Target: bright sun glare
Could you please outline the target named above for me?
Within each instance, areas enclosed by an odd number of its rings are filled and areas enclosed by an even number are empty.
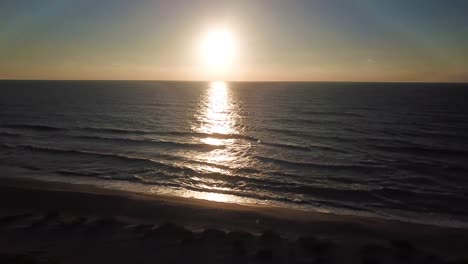
[[[232,64],[235,58],[235,53],[236,49],[235,44],[235,39],[233,34],[228,28],[223,27],[206,32],[202,39],[200,47],[200,52],[202,63],[206,66],[211,68],[215,70],[219,70],[224,69]]]

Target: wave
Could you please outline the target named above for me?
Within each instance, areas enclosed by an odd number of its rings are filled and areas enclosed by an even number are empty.
[[[409,160],[397,160],[394,166],[400,170],[407,170],[421,174],[425,176],[432,176],[437,178],[440,180],[448,180],[452,181],[456,183],[468,183],[468,178],[464,176],[468,173],[468,167],[462,167],[457,164],[442,165],[442,164],[426,162]],[[445,177],[440,177],[442,175]]]
[[[449,212],[453,214],[466,214],[468,211],[465,206],[468,201],[466,196],[455,195],[451,193],[421,192],[423,191],[410,190],[406,190],[388,187],[384,187],[372,191],[372,193],[378,197],[390,198],[395,201],[398,201],[399,209],[405,209],[419,212],[423,211],[428,212],[435,212],[442,211]],[[387,203],[384,207],[388,207]],[[447,207],[447,204],[452,205]]]
[[[372,202],[376,203],[381,199],[365,190],[327,188],[315,186],[309,186],[302,184],[291,184],[281,185],[280,182],[269,182],[269,184],[261,184],[261,192],[258,191],[259,186],[242,186],[242,188],[230,188],[230,186],[221,186],[217,185],[216,187],[222,187],[217,189],[201,187],[195,184],[188,185],[186,181],[183,186],[177,186],[177,188],[181,188],[192,191],[214,193],[233,195],[243,198],[251,198],[263,201],[275,201],[284,202],[290,204],[324,206],[334,206],[338,208],[345,208],[358,210],[371,211],[358,205],[364,202],[368,203]],[[344,203],[341,202],[344,196],[352,199]]]
[[[172,174],[167,176],[179,176],[183,177],[188,175],[199,176],[205,174],[194,169],[185,166],[181,166],[154,160],[147,158],[128,156],[119,154],[95,152],[89,151],[69,149],[54,148],[29,145],[16,145],[2,144],[1,147],[7,149],[28,150],[28,151],[49,153],[53,155],[74,155],[88,157],[94,157],[101,162],[106,159],[109,160],[115,160],[124,164],[114,163],[114,166],[123,165],[123,172],[128,173],[148,173],[152,175],[160,174],[164,176],[164,172]],[[220,175],[212,176],[213,178],[226,177],[226,174],[217,173]]]
[[[243,188],[242,190],[236,189],[215,189],[205,188],[195,185],[180,185],[168,182],[146,182],[146,184],[157,184],[158,187],[170,187],[178,190],[182,189],[202,193],[212,193],[230,195],[241,198],[253,199],[262,202],[279,202],[291,205],[293,204],[301,206],[332,206],[338,208],[345,208],[362,211],[369,211],[371,210],[355,205],[347,204],[343,203],[338,200],[329,200],[328,198],[322,199],[318,196],[304,198],[302,194],[297,195],[293,192],[291,192],[292,188],[287,188],[279,187],[283,190],[277,194],[276,191],[279,191],[276,185],[271,185],[271,188],[265,188],[275,192],[266,191],[258,192],[253,189],[247,189]],[[330,189],[323,188],[321,193],[330,193]],[[338,197],[344,193],[334,195]],[[145,183],[143,179],[138,179]]]
[[[101,157],[107,157],[121,159],[129,161],[150,162],[152,161],[148,159],[138,158],[115,154],[103,153],[87,151],[80,150],[66,149],[46,147],[37,146],[29,145],[16,145],[2,144],[1,146],[4,148],[13,149],[17,149],[33,151],[47,152],[51,153],[60,154],[68,154],[89,155]]]
[[[288,144],[276,143],[263,142],[262,140],[261,144],[269,146],[277,147],[281,148],[297,150],[306,151],[311,151],[311,148],[303,146],[292,145]]]
[[[305,124],[310,125],[323,125],[338,124],[343,124],[343,121],[339,120],[333,120],[327,119],[317,120],[303,119],[297,118],[293,119],[283,118],[275,118],[270,121],[272,121],[281,124],[296,124],[301,125]]]
[[[52,172],[62,175],[77,176],[95,177],[97,177],[101,175],[100,173],[90,172],[73,171],[67,170],[57,170]]]
[[[460,133],[455,132],[443,131],[436,131],[424,130],[420,130],[419,132],[418,130],[418,135],[421,136],[435,137],[443,139],[451,138],[458,139],[467,139],[468,137],[468,135]]]
[[[407,177],[406,177],[403,179],[400,180],[403,182],[413,184],[414,184],[418,186],[424,185],[422,186],[439,186],[440,184],[441,183],[432,178],[425,176],[426,177],[420,176],[412,175]]]
[[[203,138],[207,137],[219,139],[242,139],[252,141],[258,141],[259,139],[250,136],[239,134],[229,134],[211,133],[213,134],[207,133],[187,132],[163,132],[159,134],[174,135],[192,136],[196,137]]]
[[[15,147],[13,145],[7,144],[1,144],[0,147],[4,149],[14,149]]]
[[[353,169],[364,170],[384,168],[384,166],[380,165],[374,165],[352,164],[348,164],[326,163],[321,163],[301,162],[291,161],[282,159],[266,157],[262,156],[255,156],[255,158],[261,161],[281,165],[292,167],[316,168],[330,169],[339,170],[348,170]]]
[[[291,198],[284,196],[276,196],[273,194],[268,194],[264,192],[260,193],[261,192],[251,192],[241,191],[233,189],[228,190],[216,189],[209,189],[197,186],[189,185],[183,185],[183,186],[176,184],[168,182],[147,182],[147,184],[157,184],[158,187],[170,187],[176,190],[181,190],[179,189],[187,190],[200,193],[214,193],[219,194],[230,195],[241,198],[247,198],[254,199],[258,201],[267,202],[274,201],[286,203],[291,204],[310,204],[306,201],[301,199],[295,198]],[[144,183],[144,181],[141,182]]]
[[[12,133],[8,132],[0,132],[0,136],[13,137],[21,137],[21,134]]]
[[[374,145],[375,148],[388,151],[402,153],[410,153],[427,154],[450,155],[468,155],[468,151],[464,150],[454,149],[442,148],[423,146],[398,146],[378,145]]]
[[[252,141],[258,141],[259,139],[254,137],[240,134],[232,134],[210,133],[191,132],[177,131],[162,131],[140,130],[129,129],[109,128],[87,127],[78,127],[68,128],[45,125],[19,124],[6,124],[1,127],[16,129],[20,129],[40,131],[85,131],[98,133],[113,134],[126,134],[149,135],[162,135],[183,136],[203,138],[209,137],[219,139],[240,139]]]
[[[52,131],[60,131],[67,130],[64,128],[57,127],[45,125],[40,125],[16,124],[9,124],[7,125],[2,125],[3,127],[15,129],[22,129],[40,131],[45,131],[43,132]]]
[[[187,143],[171,141],[144,140],[125,138],[114,138],[110,137],[92,136],[72,136],[78,138],[103,141],[108,141],[112,142],[121,143],[139,144],[148,145],[165,146],[189,149],[201,150],[210,151],[216,149],[221,149],[225,147],[221,145],[214,145],[199,143]]]
[[[243,139],[253,141],[258,141],[258,139],[254,137],[249,136],[240,134],[231,134],[209,133],[190,132],[176,131],[160,131],[138,130],[119,129],[111,128],[106,128],[84,127],[78,127],[77,130],[89,131],[101,133],[118,134],[137,134],[156,135],[160,135],[183,136],[204,138],[209,137],[219,139]]]
[[[290,149],[304,151],[308,152],[316,150],[320,150],[337,152],[342,153],[347,153],[347,151],[330,147],[326,146],[310,145],[312,146],[302,146],[287,144],[279,143],[275,143],[265,142],[261,141],[261,144],[269,146],[277,147],[286,149]]]
[[[153,133],[151,131],[141,130],[132,130],[124,129],[108,128],[104,128],[86,127],[76,127],[76,130],[88,131],[93,132],[98,132],[116,134],[149,134]]]
[[[280,128],[263,127],[262,130],[289,136],[293,136],[303,138],[309,140],[312,138],[327,140],[330,140],[336,142],[355,142],[356,138],[351,137],[333,136],[319,135],[315,135],[309,132]]]
[[[142,166],[146,165],[146,167],[155,167],[164,168],[172,171],[176,169],[178,170],[194,172],[190,169],[181,168],[170,165],[160,162],[155,161],[151,159],[121,155],[120,154],[104,153],[88,151],[56,148],[45,147],[29,145],[14,145],[2,144],[1,146],[2,148],[13,149],[25,150],[39,152],[43,152],[62,155],[66,154],[73,155],[79,155],[83,156],[101,158],[108,159],[112,159],[122,161],[129,165],[129,163],[135,164],[136,163]]]
[[[36,171],[40,171],[41,169],[41,168],[31,165],[22,165],[19,167],[26,169]]]
[[[305,110],[306,111],[302,111],[303,114],[319,116],[331,116],[335,117],[339,116],[350,117],[364,117],[364,115],[356,113],[349,112],[343,111],[344,112],[338,111],[315,111],[313,110],[309,111]]]

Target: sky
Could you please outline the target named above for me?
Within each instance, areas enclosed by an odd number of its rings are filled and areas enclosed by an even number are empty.
[[[249,1],[195,0],[134,0],[72,0],[0,0],[0,79],[34,79],[119,80],[206,80],[217,79],[241,81],[398,81],[445,82],[468,82],[468,0],[395,0],[389,1],[367,0],[253,0]],[[235,57],[226,70],[216,71],[204,65],[200,58],[200,43],[206,33],[220,25],[228,29],[235,42]]]

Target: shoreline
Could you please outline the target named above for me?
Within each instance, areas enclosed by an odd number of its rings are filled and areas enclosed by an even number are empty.
[[[0,182],[4,179],[29,181],[58,186],[62,185],[62,188],[69,188],[72,186],[82,190],[91,189],[95,192],[109,191],[129,195],[140,194],[149,198],[183,201],[191,203],[197,201],[204,203],[222,204],[226,207],[233,207],[260,208],[281,211],[286,211],[285,216],[290,211],[303,215],[309,214],[326,216],[351,218],[373,219],[377,221],[385,221],[406,223],[411,224],[464,229],[468,229],[468,222],[446,216],[436,214],[422,213],[417,214],[403,211],[399,212],[385,212],[359,211],[341,208],[327,208],[307,206],[292,206],[288,204],[279,204],[267,202],[263,203],[249,198],[239,197],[227,194],[209,193],[201,193],[194,191],[176,191],[163,188],[142,183],[114,179],[110,180],[81,176],[64,176],[57,174],[36,173],[25,169],[8,166],[0,166],[0,170],[4,171],[0,177]]]
[[[376,223],[390,222],[394,224],[422,225],[427,226],[423,224],[408,223],[397,220],[369,217],[345,215],[339,215],[331,213],[327,213],[315,212],[303,210],[253,204],[239,204],[227,202],[212,201],[203,199],[180,197],[180,196],[121,190],[106,188],[90,184],[61,182],[36,179],[24,177],[18,178],[8,177],[4,177],[0,179],[0,189],[3,196],[7,191],[20,192],[33,192],[37,194],[52,193],[59,196],[70,194],[75,194],[81,196],[89,196],[99,198],[108,198],[125,200],[137,203],[148,203],[155,207],[188,208],[195,210],[204,210],[237,214],[249,214],[257,216],[257,218],[274,218],[280,221],[290,221],[307,223],[312,220],[319,222],[341,222],[356,223],[369,220]],[[26,205],[22,203],[13,206],[32,207],[32,204]],[[258,228],[259,223],[255,222],[254,229]],[[0,200],[0,205],[5,206],[9,205],[4,204]],[[51,205],[43,204],[46,208]],[[151,219],[151,215],[145,216]],[[77,209],[71,209],[72,212]],[[247,225],[242,228],[249,227]]]
[[[42,214],[48,212],[58,212],[66,217],[77,216],[92,218],[111,218],[131,223],[160,225],[166,223],[172,223],[183,226],[194,232],[210,229],[247,232],[258,236],[271,229],[285,238],[294,240],[304,236],[314,236],[322,239],[338,241],[346,245],[349,243],[361,246],[378,241],[407,241],[424,250],[443,256],[454,256],[468,258],[468,254],[464,247],[468,242],[468,229],[435,226],[359,216],[347,216],[324,213],[303,211],[281,208],[243,205],[202,200],[106,189],[95,186],[36,180],[23,178],[19,179],[4,177],[0,179],[0,199],[1,217],[16,214]]]
[[[112,197],[139,202],[151,203],[156,206],[178,207],[221,211],[237,213],[243,212],[257,215],[260,217],[272,217],[282,221],[290,221],[307,223],[310,222],[326,222],[330,223],[337,222],[341,222],[357,224],[365,223],[379,225],[385,225],[387,228],[396,226],[411,229],[414,227],[425,227],[431,229],[464,230],[468,232],[468,228],[463,226],[447,226],[424,223],[404,221],[404,220],[371,216],[338,214],[331,212],[324,212],[282,207],[264,204],[242,204],[231,202],[226,202],[190,197],[184,197],[175,195],[152,192],[146,192],[147,189],[141,190],[129,190],[117,189],[110,187],[105,187],[94,184],[94,179],[87,183],[79,183],[80,179],[74,182],[63,181],[61,176],[49,178],[41,179],[28,176],[13,177],[7,176],[0,176],[0,190],[7,188],[11,188],[26,191],[64,193],[71,193],[104,197]],[[125,185],[120,185],[120,188],[125,188]],[[255,228],[259,228],[257,222]]]

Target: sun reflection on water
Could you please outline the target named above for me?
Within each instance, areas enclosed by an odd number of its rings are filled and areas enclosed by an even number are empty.
[[[226,194],[208,192],[206,193],[200,193],[198,197],[195,198],[212,201],[219,202],[232,202],[231,200],[231,196],[225,195]]]
[[[216,81],[211,83],[206,95],[205,94],[205,99],[203,113],[200,120],[202,124],[200,128],[200,132],[204,133],[213,134],[231,134],[236,132],[233,126],[233,120],[231,112],[232,111],[231,106],[230,94],[227,83],[219,81]]]
[[[237,132],[235,128],[235,117],[230,90],[226,82],[219,81],[215,81],[210,83],[209,87],[207,89],[197,114],[198,125],[194,127],[194,131],[201,133],[210,135],[199,140],[206,144],[217,146],[227,146],[233,144],[233,139],[228,138],[230,134],[236,134]],[[219,156],[219,152],[215,155]],[[216,160],[220,160],[217,156]]]
[[[221,173],[225,175],[230,175],[229,169],[224,169],[220,172],[220,167],[224,168],[234,165],[237,158],[233,150],[235,146],[235,139],[229,138],[229,135],[238,133],[235,127],[236,112],[232,101],[230,88],[226,82],[218,81],[210,83],[203,98],[197,113],[197,118],[198,124],[192,128],[199,133],[207,134],[207,136],[200,139],[201,143],[223,147],[209,152],[200,153],[192,158],[195,160],[214,165],[199,165],[198,170],[207,173]],[[209,185],[203,184],[201,179],[200,186],[207,192],[197,192],[194,196],[195,198],[221,202],[234,202],[234,196],[213,192],[217,189],[216,184],[212,187]]]
[[[202,192],[186,190],[176,190],[163,188],[157,187],[159,188],[151,188],[150,193],[161,195],[174,195],[180,197],[211,201],[225,203],[249,204],[262,204],[261,202],[248,198],[235,196],[233,195],[220,193],[210,192]]]

